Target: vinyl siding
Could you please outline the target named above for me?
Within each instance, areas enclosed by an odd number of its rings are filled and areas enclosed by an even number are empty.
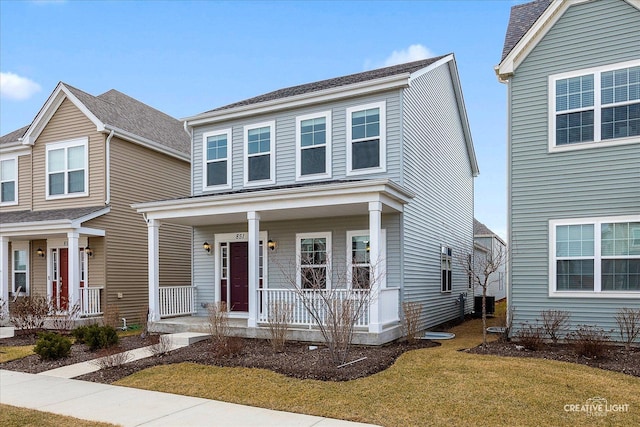
[[[614,314],[621,307],[639,306],[640,298],[619,299],[579,298],[549,298],[549,260],[548,223],[550,219],[628,215],[640,212],[640,143],[548,154],[548,75],[611,64],[640,58],[640,11],[621,0],[602,0],[571,6],[517,69],[511,81],[511,174],[509,178],[511,183],[511,232],[509,239],[512,248],[511,263],[511,304],[514,309],[514,324],[516,328],[523,322],[534,322],[544,309],[561,309],[570,311],[573,326],[586,323],[595,324],[606,329],[616,328]]]
[[[106,295],[103,301],[104,307],[117,307],[120,316],[137,321],[148,305],[148,296],[147,227],[143,217],[129,206],[134,203],[185,196],[189,190],[189,164],[114,137],[111,141],[111,211],[107,214],[86,223],[87,227],[94,227],[106,230],[104,241],[106,257]],[[174,285],[186,285],[190,283],[190,257],[191,227],[163,224],[160,229],[160,284],[165,286]],[[116,298],[118,293],[124,294],[121,299]]]
[[[415,301],[424,304],[420,328],[428,328],[458,317],[461,311],[456,302],[461,293],[468,294],[468,277],[461,262],[472,251],[473,237],[473,177],[449,67],[445,64],[413,80],[411,87],[404,91],[403,102],[404,119],[403,126],[403,185],[418,195],[405,207],[404,218],[403,264],[404,280],[403,297],[405,301]],[[452,247],[453,253],[453,284],[451,293],[441,293],[441,266],[440,255],[441,245]],[[472,306],[469,298],[467,307]]]
[[[193,195],[203,194],[203,134],[207,132],[232,128],[232,159],[233,167],[232,171],[233,191],[244,188],[244,126],[275,120],[276,166],[276,185],[288,185],[296,183],[296,117],[316,112],[332,111],[332,180],[346,179],[346,152],[347,148],[346,135],[346,108],[386,100],[387,129],[386,142],[387,172],[356,176],[357,179],[388,177],[398,183],[400,177],[401,157],[398,148],[401,137],[401,119],[400,90],[386,93],[336,102],[316,105],[312,107],[256,116],[249,119],[236,120],[210,126],[195,127],[193,134]]]
[[[36,141],[32,149],[33,191],[33,210],[39,210],[58,209],[99,205],[105,202],[105,135],[97,132],[94,124],[69,100],[65,99],[50,120]],[[46,187],[47,183],[46,170],[46,144],[68,140],[87,136],[89,149],[88,157],[89,161],[88,170],[89,180],[88,197],[74,197],[51,200],[46,200]]]
[[[36,295],[47,296],[47,257],[43,258],[38,256],[36,252],[39,247],[46,250],[47,244],[46,240],[34,240],[30,242],[30,257],[29,261],[30,277],[30,282],[29,284],[31,288],[30,293],[32,295]]]
[[[333,286],[344,285],[338,278],[345,278],[346,266],[346,239],[347,231],[364,230],[368,229],[368,215],[349,217],[314,218],[303,220],[268,222],[260,222],[260,230],[268,232],[268,239],[276,241],[278,245],[275,251],[266,250],[268,261],[268,273],[267,288],[289,288],[291,280],[296,280],[296,233],[331,232],[334,278]],[[215,226],[194,227],[193,251],[194,255],[194,276],[193,283],[197,286],[196,307],[199,315],[206,315],[206,311],[201,304],[215,301],[215,263],[219,262],[214,255],[214,249],[209,255],[201,248],[204,241],[214,244],[215,234],[226,233],[247,232],[247,223]],[[399,244],[400,216],[396,213],[383,216],[382,226],[386,231],[387,272],[386,279],[387,287],[400,287],[400,249]]]
[[[7,212],[27,210],[31,210],[32,196],[31,198],[32,190],[32,181],[31,176],[32,172],[31,167],[31,155],[21,155],[17,157],[17,163],[18,169],[17,173],[18,199],[18,204],[14,205],[0,206],[0,212]]]
[[[106,258],[105,237],[89,237],[89,245],[93,252],[93,256],[88,258],[88,262],[87,266],[88,272],[88,285],[91,287],[96,287],[105,286],[106,282]]]

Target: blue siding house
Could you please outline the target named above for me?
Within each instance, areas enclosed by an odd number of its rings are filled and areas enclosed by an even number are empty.
[[[508,127],[509,243],[512,250],[509,263],[510,287],[508,299],[513,311],[513,325],[515,329],[525,322],[535,322],[543,309],[564,310],[570,312],[572,329],[584,324],[616,330],[615,314],[622,308],[640,308],[640,2],[636,0],[575,0],[559,1],[539,0],[512,7],[503,53],[495,72],[508,89]]]
[[[287,301],[293,308],[292,339],[315,339],[312,321],[292,286],[305,288],[309,274],[322,272],[324,289],[344,290],[346,297],[354,286],[372,293],[370,306],[358,321],[355,341],[377,345],[401,337],[402,302],[412,300],[423,304],[422,329],[437,325],[460,316],[460,295],[469,293],[467,274],[455,258],[473,250],[473,182],[478,170],[454,57],[452,54],[278,90],[186,118],[185,124],[192,136],[192,195],[184,198],[133,205],[146,218],[149,232],[149,305],[155,330],[190,329],[207,314],[208,303],[226,302],[236,333],[250,337],[265,337],[268,308],[273,301]],[[193,233],[193,284],[183,287],[159,287],[158,272],[162,261],[158,255],[158,230],[164,224],[190,225]]]

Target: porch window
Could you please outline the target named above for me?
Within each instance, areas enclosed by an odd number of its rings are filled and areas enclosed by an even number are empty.
[[[351,235],[349,240],[351,245],[350,249],[350,265],[351,279],[350,281],[352,289],[369,289],[371,284],[370,271],[371,273],[370,262],[370,256],[369,235]]]
[[[13,204],[17,203],[17,158],[11,158],[0,161],[0,204]]]
[[[28,253],[27,249],[18,248],[13,250],[13,286],[12,293],[18,293],[28,295],[29,294],[28,279]]]
[[[386,107],[385,102],[379,102],[356,107],[347,108],[347,140],[348,144],[347,157],[347,175],[354,175],[384,171],[386,159],[386,115],[385,111]]]
[[[331,111],[319,113],[296,117],[297,147],[296,153],[297,157],[297,179],[327,178],[331,176]]]
[[[307,233],[296,235],[297,245],[297,255],[299,262],[298,286],[304,289],[325,289],[331,286],[331,278],[329,277],[328,262],[328,256],[331,251],[331,233]]]
[[[227,130],[204,133],[203,138],[204,150],[203,154],[204,162],[204,189],[227,188],[231,188],[231,129],[225,129]]]
[[[46,150],[47,198],[70,196],[82,196],[87,194],[88,178],[87,170],[88,160],[88,141],[86,137],[80,139],[57,143],[47,145]]]
[[[441,292],[447,292],[447,293],[452,291],[452,248],[445,246],[441,246]]]
[[[275,143],[274,139],[275,121],[249,126],[245,126],[245,169],[244,173],[245,179],[245,185],[271,183],[275,183]]]

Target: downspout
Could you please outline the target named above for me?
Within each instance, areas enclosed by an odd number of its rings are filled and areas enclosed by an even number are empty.
[[[110,133],[106,139],[105,147],[106,153],[106,172],[105,170],[106,178],[106,194],[105,205],[110,205],[110,143],[115,131],[112,129]]]
[[[193,165],[194,160],[193,133],[193,128],[188,126],[187,120],[183,122],[183,127],[185,131],[190,137],[190,143],[191,147],[190,152],[190,194],[193,195],[194,193],[193,189],[194,189]]]
[[[506,137],[507,147],[507,205],[507,243],[508,247],[507,252],[507,259],[505,264],[506,292],[506,326],[511,336],[512,332],[511,329],[513,320],[512,299],[512,279],[511,275],[514,249],[515,243],[512,233],[512,219],[511,215],[512,211],[511,202],[512,199],[511,194],[512,188],[511,184],[512,174],[511,168],[512,144],[511,134],[512,118],[512,75],[508,79],[500,80],[507,85],[507,133]]]

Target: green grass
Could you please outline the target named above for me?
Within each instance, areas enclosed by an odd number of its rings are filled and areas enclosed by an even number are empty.
[[[114,424],[109,424],[92,421],[87,421],[70,417],[58,415],[51,413],[21,408],[0,404],[0,424],[4,427],[57,427],[61,426],[70,427],[105,427],[114,426]]]
[[[473,347],[481,342],[481,320],[473,320],[450,330],[456,334],[455,340],[443,341],[441,347],[411,351],[404,354],[387,370],[369,377],[342,383],[292,379],[266,370],[257,369],[212,367],[188,363],[150,368],[118,381],[118,385],[168,392],[267,408],[390,426],[465,426],[474,425],[545,426],[640,425],[640,378],[574,364],[539,359],[511,358],[470,354],[457,350]],[[588,417],[582,413],[567,413],[563,405],[581,403],[592,397],[604,397],[612,404],[630,404],[629,413],[611,413],[604,417]]]

